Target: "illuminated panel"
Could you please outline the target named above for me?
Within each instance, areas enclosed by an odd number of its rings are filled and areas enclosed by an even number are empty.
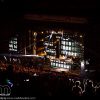
[[[17,51],[17,38],[11,38],[11,40],[9,42],[9,51]]]
[[[44,45],[46,48],[47,56],[52,60],[54,61],[51,61],[51,66],[58,68],[63,68],[70,69],[74,61],[71,60],[73,59],[65,59],[68,57],[74,58],[78,57],[82,57],[81,54],[82,56],[82,52],[81,48],[82,50],[81,46],[82,48],[82,43],[76,39],[76,36],[74,39],[74,35],[73,35],[69,33],[65,33],[62,35],[58,35],[57,31],[51,31],[53,30],[49,31],[49,35],[45,37],[44,41]],[[59,57],[59,62],[58,59],[56,61],[56,57],[57,51],[59,49],[60,52]],[[57,45],[57,39],[59,42],[59,44]],[[59,45],[59,48],[56,47],[58,46]]]
[[[69,47],[71,44],[71,42],[69,42]]]
[[[64,68],[66,68],[66,65],[64,63]]]
[[[69,47],[69,51],[71,51],[71,47]]]
[[[65,71],[65,72],[69,71],[69,69],[61,68],[56,68],[55,71],[60,72]]]
[[[63,64],[61,62],[60,67],[64,68],[63,67]]]
[[[56,67],[60,66],[59,65],[59,63],[56,63]]]

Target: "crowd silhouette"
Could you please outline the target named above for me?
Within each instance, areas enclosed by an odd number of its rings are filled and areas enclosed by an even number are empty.
[[[100,94],[100,86],[99,81],[93,80],[77,77],[70,77],[66,75],[63,73],[54,72],[40,73],[33,73],[33,75],[31,75],[19,72],[20,73],[14,73],[13,70],[13,66],[11,65],[9,65],[5,72],[0,70],[0,85],[7,85],[8,83],[6,81],[7,79],[11,81],[13,85],[11,88],[11,95],[9,96],[18,96],[39,97],[53,97],[51,96],[63,97],[67,98],[69,96],[99,96]]]

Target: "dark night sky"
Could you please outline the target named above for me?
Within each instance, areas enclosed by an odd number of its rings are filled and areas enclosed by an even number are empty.
[[[99,58],[100,60],[99,54],[100,56],[100,47],[98,46],[100,43],[100,33],[99,26],[100,28],[99,9],[99,3],[95,0],[61,0],[0,0],[0,34],[0,44],[4,43],[8,40],[7,39],[12,33],[19,21],[18,19],[24,17],[22,16],[26,13],[45,14],[50,15],[55,15],[62,16],[60,15],[72,16],[76,16],[80,17],[80,16],[88,18],[89,23],[88,25],[86,37],[85,41],[86,45],[87,53],[90,57],[91,55],[95,58],[97,59]]]

